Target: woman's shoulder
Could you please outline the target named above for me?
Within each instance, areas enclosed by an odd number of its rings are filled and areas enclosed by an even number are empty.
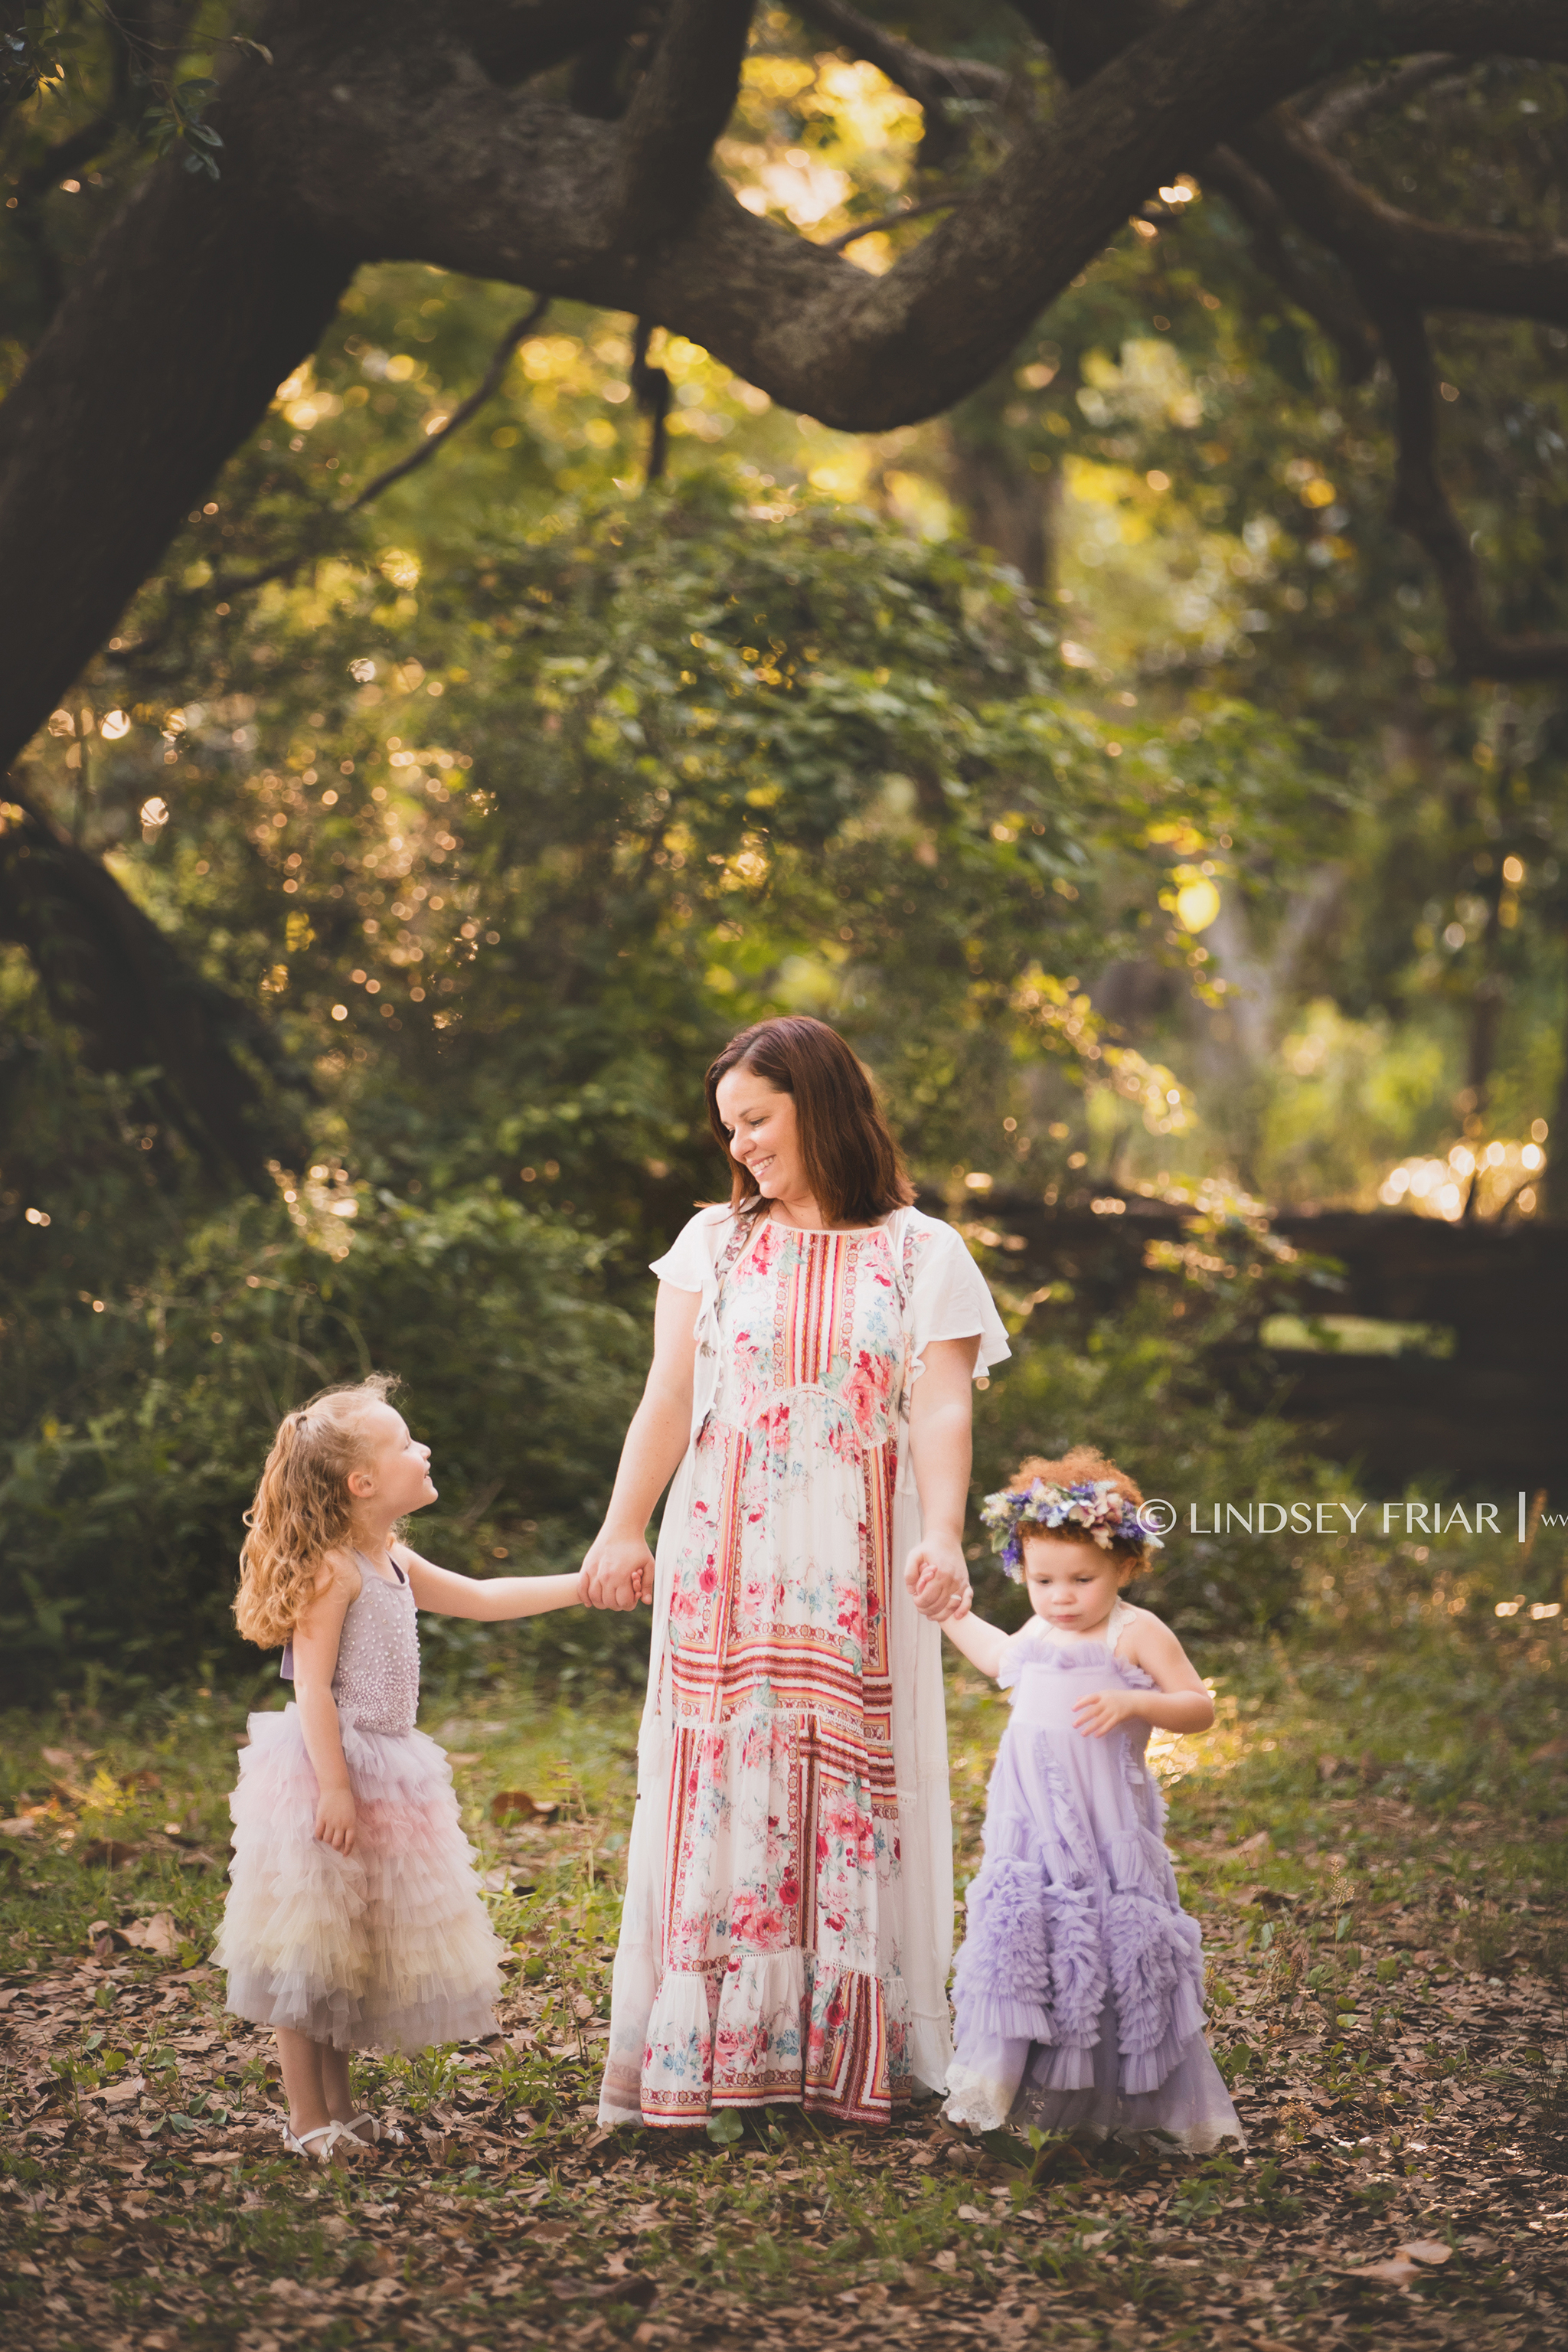
[[[676,1288],[700,1290],[705,1286],[705,1277],[712,1273],[723,1234],[731,1228],[733,1213],[728,1202],[701,1205],[688,1220],[662,1255],[651,1263],[650,1270]]]
[[[917,1259],[935,1263],[944,1258],[962,1259],[973,1263],[963,1236],[953,1225],[914,1206],[910,1206],[899,1213],[905,1221],[903,1231],[914,1244]]]

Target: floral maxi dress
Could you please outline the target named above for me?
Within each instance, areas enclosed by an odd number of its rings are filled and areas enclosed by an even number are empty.
[[[1008,1350],[984,1282],[954,1230],[911,1209],[861,1231],[804,1232],[763,1217],[747,1230],[722,1210],[700,1213],[654,1270],[677,1287],[701,1291],[692,1441],[668,1499],[660,1537],[652,1656],[601,2120],[700,2125],[717,2108],[788,2102],[860,2122],[886,2122],[916,2082],[940,2091],[950,2054],[945,1984],[951,1949],[952,1865],[939,1631],[915,1612],[901,1570],[921,1528],[908,1446],[908,1405],[924,1347],[940,1339],[980,1336],[977,1377]]]

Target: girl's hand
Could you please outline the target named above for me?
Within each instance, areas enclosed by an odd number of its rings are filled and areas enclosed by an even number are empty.
[[[968,1613],[973,1597],[968,1568],[961,1542],[954,1537],[927,1537],[909,1553],[904,1572],[906,1584],[920,1613],[938,1624],[958,1622]]]
[[[601,1533],[585,1555],[581,1572],[581,1598],[589,1608],[630,1609],[653,1591],[655,1567],[653,1555],[642,1537],[616,1538]]]
[[[325,1843],[345,1855],[352,1854],[356,1840],[356,1805],[352,1792],[346,1788],[323,1790],[319,1797],[313,1833],[316,1840]]]
[[[1104,1690],[1089,1695],[1076,1703],[1073,1712],[1075,1728],[1087,1737],[1103,1737],[1136,1712],[1135,1694],[1125,1690]]]

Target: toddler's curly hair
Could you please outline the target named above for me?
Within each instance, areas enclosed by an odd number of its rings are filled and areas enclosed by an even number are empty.
[[[1037,1481],[1067,1488],[1079,1482],[1109,1483],[1132,1507],[1142,1506],[1143,1492],[1132,1477],[1094,1447],[1079,1444],[1057,1460],[1032,1455],[1020,1463],[1009,1477],[1006,1487],[1015,1493],[1026,1490]],[[1142,1540],[1135,1546],[1115,1537],[1110,1549],[1121,1564],[1136,1567],[1146,1564],[1147,1555]],[[1093,1542],[1091,1532],[1068,1526],[1049,1531],[1059,1540]]]

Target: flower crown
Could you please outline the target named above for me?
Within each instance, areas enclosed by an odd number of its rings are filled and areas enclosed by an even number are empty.
[[[1142,1520],[1139,1506],[1129,1501],[1110,1480],[1081,1480],[1066,1486],[1036,1479],[1027,1489],[1002,1489],[985,1497],[980,1517],[990,1531],[993,1550],[1000,1555],[1005,1572],[1015,1580],[1022,1580],[1024,1532],[1029,1528],[1079,1531],[1104,1550],[1117,1543],[1143,1551],[1163,1549],[1160,1538]]]

